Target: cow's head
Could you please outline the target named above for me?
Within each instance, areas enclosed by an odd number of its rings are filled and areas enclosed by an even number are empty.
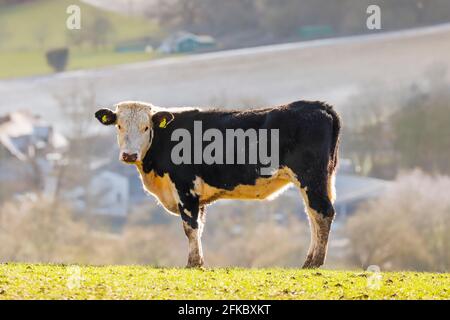
[[[150,148],[153,139],[155,126],[165,128],[174,118],[172,113],[158,109],[150,104],[139,102],[120,102],[116,107],[115,111],[105,108],[100,109],[95,113],[95,117],[104,125],[115,125],[117,129],[117,134],[120,151],[119,159],[124,162],[129,163],[140,163],[143,159]]]

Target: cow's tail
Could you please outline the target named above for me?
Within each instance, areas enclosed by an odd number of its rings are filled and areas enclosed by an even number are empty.
[[[341,121],[339,116],[336,112],[331,106],[327,105],[326,108],[327,113],[331,116],[333,120],[332,139],[330,149],[330,160],[328,169],[330,174],[335,172],[338,162],[338,156],[339,142],[341,126]]]
[[[335,178],[336,170],[338,163],[338,156],[339,144],[341,125],[341,121],[339,116],[336,112],[332,107],[333,106],[326,105],[326,111],[332,118],[332,139],[330,147],[330,158],[328,164],[328,190],[329,196],[331,201],[334,202],[336,198],[335,182]]]

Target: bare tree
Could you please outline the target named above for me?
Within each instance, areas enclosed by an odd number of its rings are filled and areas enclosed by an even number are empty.
[[[40,25],[34,30],[34,36],[39,45],[39,46],[41,49],[45,48],[46,42],[49,35],[48,25],[44,24]]]
[[[85,34],[89,42],[93,47],[98,48],[106,45],[110,39],[110,38],[114,33],[114,29],[112,24],[108,17],[101,15],[96,15],[93,21],[89,25]]]
[[[87,189],[92,171],[91,165],[94,158],[95,145],[88,142],[92,135],[91,128],[93,122],[93,115],[96,105],[95,85],[87,83],[82,85],[74,86],[71,90],[55,97],[59,104],[67,130],[66,131],[70,143],[70,147],[64,155],[62,161],[60,161],[55,174],[57,178],[56,198],[58,198],[58,193],[63,189],[69,187],[80,186]]]
[[[385,269],[402,269],[448,271],[450,266],[450,200],[447,194],[450,184],[450,178],[445,176],[435,177],[428,176],[419,171],[414,172],[400,176],[383,195],[361,207],[355,215],[350,217],[345,228],[344,235],[350,240],[349,257],[350,262],[364,268],[372,264],[378,265]]]

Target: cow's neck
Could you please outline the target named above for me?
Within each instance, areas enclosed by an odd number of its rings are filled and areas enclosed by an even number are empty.
[[[135,165],[145,188],[148,191],[153,193],[155,190],[155,186],[157,179],[161,178],[151,167],[150,170],[146,171],[146,165],[142,163],[140,163]]]
[[[150,173],[153,169],[153,162],[151,158],[150,151],[151,150],[148,150],[141,164],[137,165],[140,172],[142,171],[144,173]]]
[[[150,173],[153,173],[151,169],[150,170],[146,170],[147,168],[145,164],[143,163],[139,163],[135,165],[140,176],[142,180],[143,181],[144,181],[144,177]]]
[[[137,164],[136,166],[140,175],[143,185],[146,191],[154,195],[165,208],[171,213],[178,214],[178,206],[179,200],[176,188],[170,177],[168,173],[165,173],[161,176],[156,173],[155,170],[150,170],[149,172],[145,172],[142,164]]]

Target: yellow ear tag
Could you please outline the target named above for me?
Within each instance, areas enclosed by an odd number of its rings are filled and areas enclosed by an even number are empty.
[[[163,118],[160,123],[159,126],[161,128],[165,128],[167,124],[167,122],[166,118]]]
[[[107,123],[108,122],[108,118],[107,115],[103,115],[101,119],[103,123]]]

